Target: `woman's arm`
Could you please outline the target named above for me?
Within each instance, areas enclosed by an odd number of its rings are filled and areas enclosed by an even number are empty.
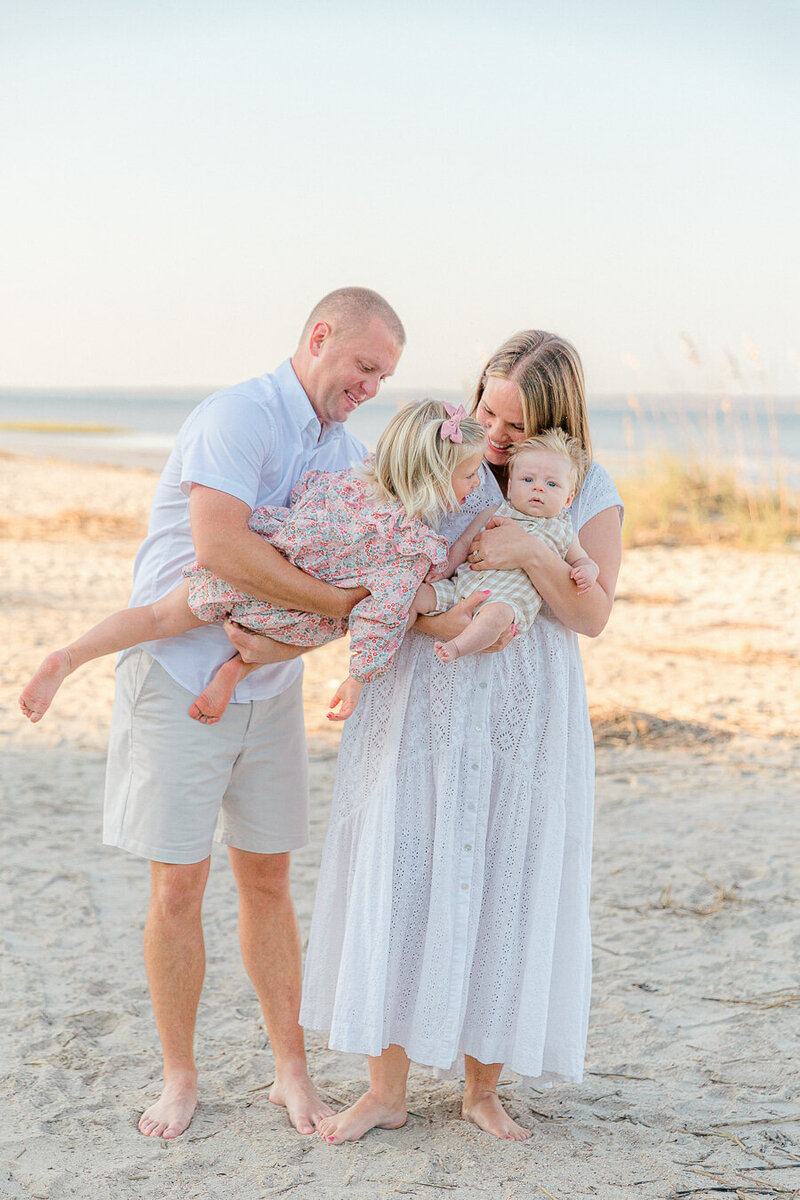
[[[480,568],[474,566],[476,585],[480,585],[481,569],[504,569],[520,567],[526,571],[532,582],[556,616],[566,627],[586,636],[597,637],[604,629],[610,615],[621,561],[621,530],[618,507],[613,507],[602,511],[585,523],[580,532],[581,543],[586,553],[600,567],[597,582],[587,593],[580,594],[571,578],[569,565],[538,537],[529,534],[512,520],[503,520],[478,535],[473,543],[473,551],[477,551]]]

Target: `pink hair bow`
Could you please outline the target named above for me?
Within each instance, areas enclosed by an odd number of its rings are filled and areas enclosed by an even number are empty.
[[[440,434],[443,440],[449,440],[455,443],[462,443],[463,439],[463,435],[460,427],[461,421],[468,416],[462,404],[456,407],[444,402],[444,406],[448,414],[448,419],[443,422],[440,428]]]

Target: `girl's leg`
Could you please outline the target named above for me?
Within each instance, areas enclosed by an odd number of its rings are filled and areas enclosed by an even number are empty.
[[[206,724],[217,723],[224,713],[236,687],[246,676],[261,665],[260,663],[246,664],[238,653],[221,666],[209,683],[191,705],[188,712],[192,718]]]
[[[106,618],[69,645],[48,655],[20,694],[19,704],[22,711],[33,723],[41,720],[63,680],[80,666],[93,659],[131,647],[141,642],[160,639],[200,626],[204,623],[194,616],[187,606],[188,584],[184,581],[164,598],[151,605],[122,610]]]
[[[442,662],[447,663],[467,654],[474,654],[491,646],[512,623],[514,619],[514,609],[508,604],[502,601],[490,602],[483,604],[467,628],[450,641],[443,643],[435,641],[434,650],[437,656]]]
[[[504,1110],[497,1094],[497,1085],[503,1064],[484,1064],[469,1055],[465,1057],[465,1084],[462,1108],[462,1116],[485,1131],[501,1139],[520,1141],[526,1140],[531,1136],[531,1132],[513,1121]]]
[[[402,1047],[392,1044],[378,1057],[369,1057],[370,1086],[368,1091],[351,1106],[339,1113],[325,1119],[318,1125],[318,1132],[323,1139],[334,1144],[358,1140],[365,1132],[375,1127],[393,1129],[401,1127],[407,1121],[406,1100],[406,1087],[410,1062]]]

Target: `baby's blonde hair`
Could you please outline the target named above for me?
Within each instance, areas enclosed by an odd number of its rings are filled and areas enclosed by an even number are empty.
[[[442,424],[451,418],[443,403],[431,399],[405,405],[389,422],[379,438],[375,454],[362,465],[360,472],[378,501],[400,501],[408,516],[417,518],[428,524],[434,523],[447,512],[457,510],[458,502],[451,484],[452,472],[463,459],[482,450],[485,444],[485,430],[474,418],[465,416],[460,423],[461,443],[441,436]]]
[[[590,462],[589,456],[582,448],[578,440],[560,428],[551,428],[523,441],[511,444],[509,455],[509,476],[513,474],[515,462],[522,453],[532,449],[546,450],[564,456],[570,464],[570,487],[573,494],[577,494],[585,478]]]

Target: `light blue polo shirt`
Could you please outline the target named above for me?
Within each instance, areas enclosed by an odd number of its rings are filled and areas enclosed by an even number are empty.
[[[183,424],[154,494],[147,537],[137,553],[130,606],[149,604],[169,593],[182,579],[183,568],[196,560],[189,518],[190,484],[198,483],[235,496],[251,509],[267,504],[286,506],[293,486],[306,469],[341,470],[363,460],[367,449],[340,424],[321,425],[289,359],[273,372],[213,394],[196,407]],[[180,685],[193,693],[199,693],[222,663],[231,657],[234,650],[220,625],[208,625],[171,638],[142,644]],[[233,696],[234,703],[275,697],[289,687],[302,673],[301,659],[260,668],[238,685]]]

